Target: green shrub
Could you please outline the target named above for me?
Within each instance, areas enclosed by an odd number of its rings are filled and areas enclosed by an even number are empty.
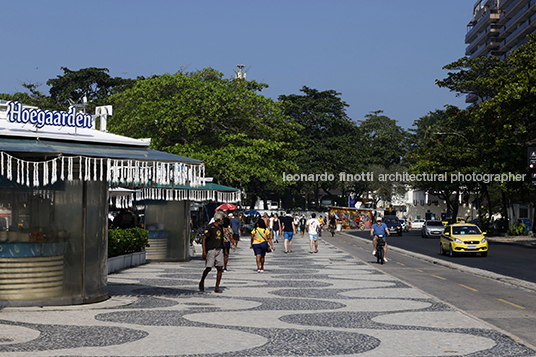
[[[135,252],[142,252],[148,245],[148,238],[149,236],[148,231],[142,228],[136,227],[137,228],[120,229],[120,228],[108,230],[108,258],[125,254],[129,254]]]
[[[517,236],[526,235],[530,234],[527,225],[523,222],[516,222],[514,223],[513,223],[508,231],[508,235]]]

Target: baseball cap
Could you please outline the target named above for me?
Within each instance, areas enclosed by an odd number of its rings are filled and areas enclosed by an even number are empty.
[[[232,217],[235,215],[233,213],[228,213],[230,214],[227,216]]]

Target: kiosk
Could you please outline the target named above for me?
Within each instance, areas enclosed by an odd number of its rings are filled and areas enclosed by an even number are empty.
[[[72,106],[68,112],[45,111],[15,102],[0,101],[0,306],[33,306],[78,304],[100,301],[107,298],[107,221],[110,187],[145,188],[185,185],[195,188],[204,184],[204,164],[200,161],[149,149],[150,140],[124,137],[95,129],[95,117],[79,112]],[[176,221],[183,221],[184,228],[189,226],[185,210],[176,216]]]
[[[190,235],[191,203],[212,201],[217,202],[229,202],[236,203],[240,201],[240,193],[239,189],[208,182],[196,187],[181,185],[177,185],[167,188],[147,188],[134,191],[130,190],[118,193],[111,199],[112,205],[120,209],[130,208],[134,206],[143,207],[145,228],[149,231],[149,245],[146,249],[146,259],[150,261],[188,261],[190,257],[190,246],[191,242]]]

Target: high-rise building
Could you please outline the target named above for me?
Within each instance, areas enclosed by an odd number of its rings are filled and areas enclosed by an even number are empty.
[[[510,51],[520,46],[526,39],[528,34],[536,32],[536,0],[479,0],[474,4],[473,11],[473,17],[468,26],[468,30],[465,39],[465,43],[468,44],[465,51],[465,55],[471,58],[483,56],[492,56],[503,59],[507,56]],[[467,96],[466,102],[474,102],[478,99],[474,96]]]
[[[525,41],[526,35],[536,31],[536,0],[479,0],[474,4],[473,11],[473,17],[468,26],[468,31],[465,38],[465,43],[468,44],[465,52],[466,56],[473,58],[481,56],[494,56],[500,58],[506,57],[511,50],[520,46]]]

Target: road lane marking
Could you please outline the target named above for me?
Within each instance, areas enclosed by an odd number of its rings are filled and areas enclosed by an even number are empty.
[[[405,266],[405,264],[399,262],[395,262],[400,265]]]
[[[502,299],[498,298],[497,300],[498,300],[505,303],[521,309],[525,309],[525,307],[518,305]]]
[[[448,279],[435,275],[432,274],[431,276],[435,277],[442,280],[446,280]]]
[[[462,284],[459,284],[460,286],[473,291],[478,292],[478,290]]]
[[[420,269],[415,268],[415,270],[419,271],[420,272],[424,273],[424,271]]]

